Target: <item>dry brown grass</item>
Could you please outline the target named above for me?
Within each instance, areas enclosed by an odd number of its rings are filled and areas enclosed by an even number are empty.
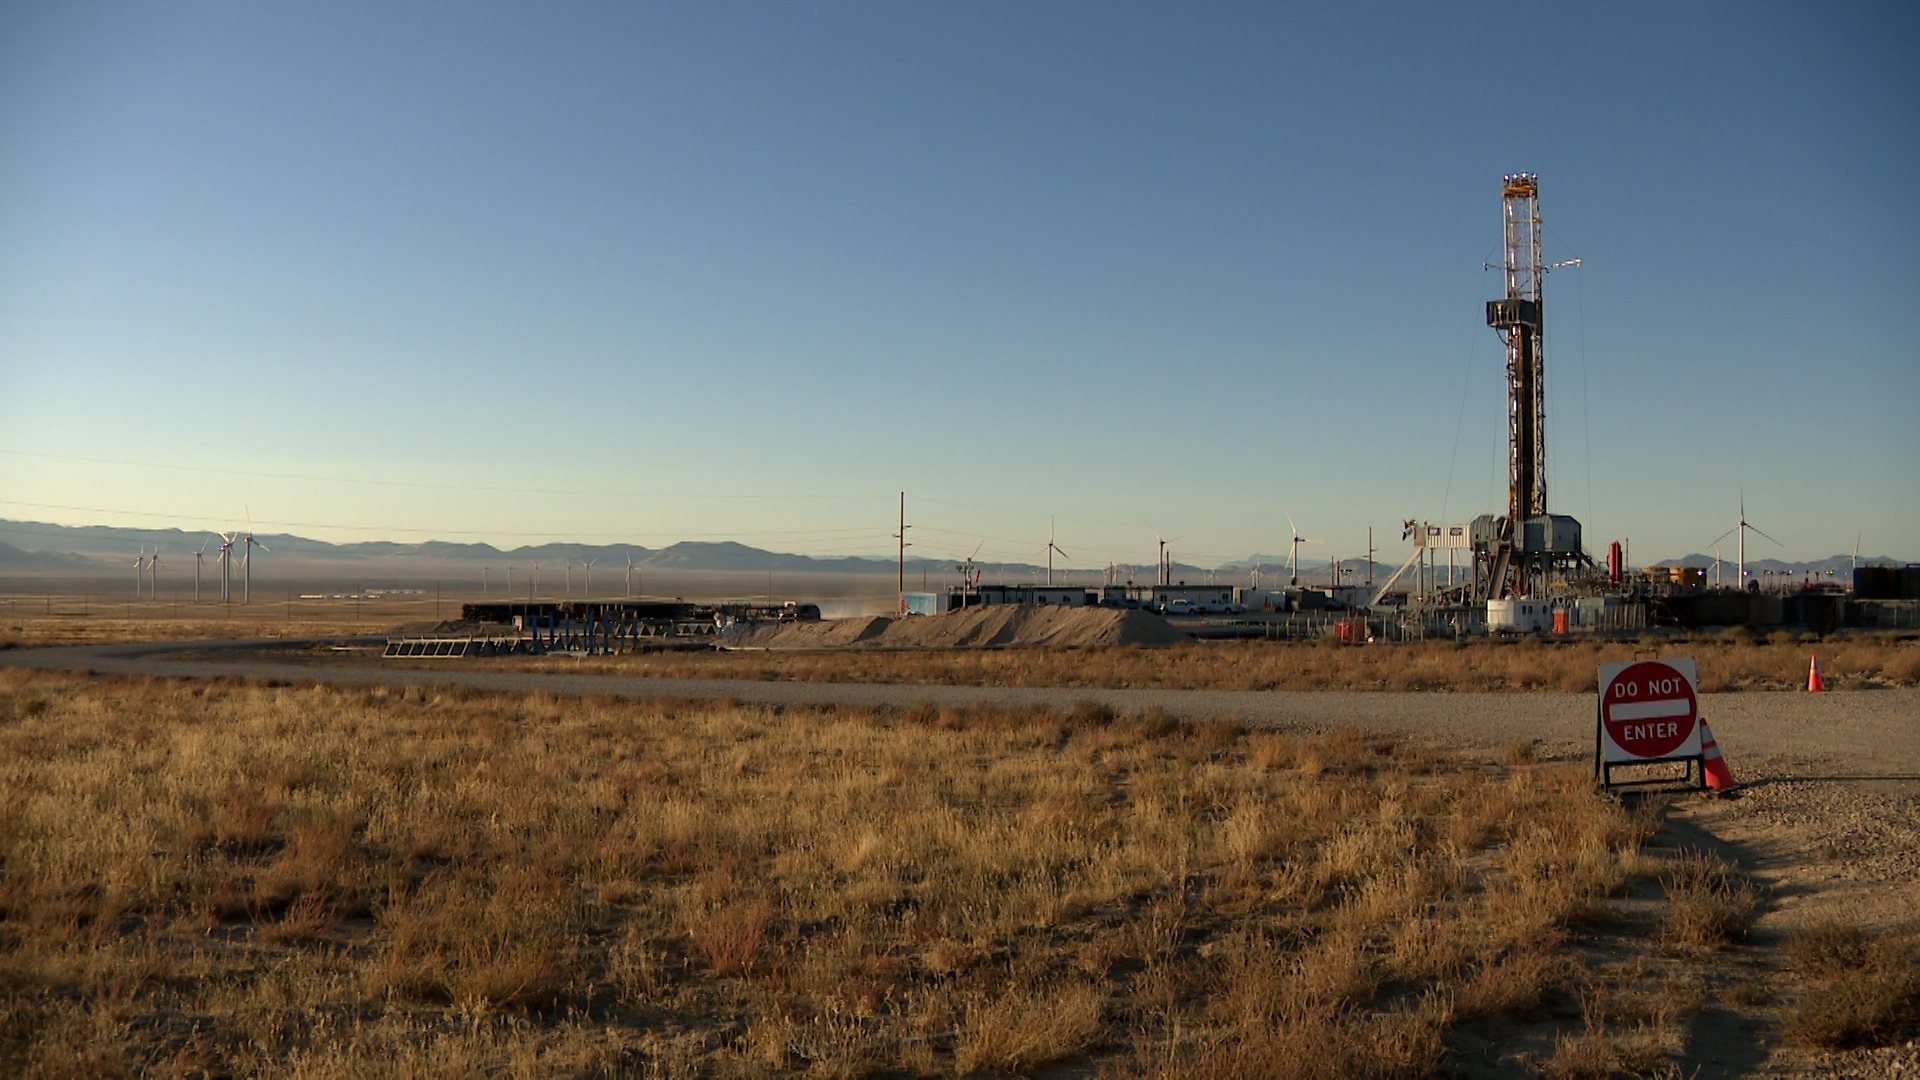
[[[1649,640],[1646,644],[1542,641],[1384,644],[1362,647],[1261,641],[1213,642],[1154,649],[1131,647],[772,652],[638,654],[605,658],[507,658],[484,663],[521,669],[600,672],[685,678],[739,678],[900,684],[1240,690],[1534,691],[1595,692],[1598,664],[1650,656],[1687,656],[1697,659],[1703,691],[1794,689],[1805,685],[1809,657],[1817,654],[1828,686],[1839,691],[1871,685],[1920,686],[1920,643],[1866,636],[1820,642],[1799,642],[1784,634],[1762,641],[1741,632],[1681,641]]]
[[[56,614],[45,614],[31,598],[17,598],[7,607],[0,607],[0,649],[51,646],[182,640],[226,640],[377,635],[388,633],[398,622],[422,619],[421,607],[366,604],[357,613],[350,602],[282,602],[256,593],[256,603],[249,606],[166,602],[89,604],[82,615],[82,604],[70,598],[51,605]],[[446,607],[457,614],[457,603]],[[430,605],[425,617],[431,620]]]
[[[1745,939],[1754,917],[1759,895],[1731,863],[1709,853],[1684,850],[1671,860],[1660,876],[1670,902],[1661,929],[1669,944],[1690,949],[1716,949]]]
[[[1920,1032],[1920,932],[1912,928],[1873,937],[1856,928],[1829,923],[1810,928],[1787,943],[1787,954],[1792,970],[1807,984],[1786,1018],[1788,1033],[1803,1044],[1822,1049],[1893,1045]]]
[[[1653,824],[1595,795],[1581,771],[1552,765],[1492,766],[1356,733],[1310,738],[1104,711],[787,709],[370,689],[119,680],[0,671],[0,1074],[194,1073],[315,1075],[652,1072],[672,1074],[1023,1072],[1070,1060],[1118,1075],[1419,1075],[1443,1063],[1453,1028],[1568,1009],[1590,980],[1570,942],[1609,896],[1650,871],[1638,849]],[[1652,1020],[1589,1008],[1589,1025],[1616,1043]]]

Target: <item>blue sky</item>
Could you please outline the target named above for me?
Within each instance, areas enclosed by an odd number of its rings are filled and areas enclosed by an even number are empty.
[[[903,488],[919,554],[1036,557],[1052,517],[1075,566],[1152,562],[1155,528],[1201,564],[1284,550],[1289,511],[1321,558],[1361,553],[1372,525],[1386,561],[1398,561],[1401,518],[1460,519],[1504,506],[1501,353],[1482,306],[1496,292],[1500,175],[1538,172],[1550,256],[1585,260],[1549,281],[1550,503],[1584,520],[1590,549],[1631,537],[1636,562],[1700,551],[1733,523],[1743,489],[1749,517],[1781,542],[1749,553],[1805,560],[1852,549],[1920,560],[1920,65],[1920,15],[1909,5],[1234,7],[1083,5],[19,5],[0,13],[0,517],[199,528],[243,521],[327,539],[591,540],[647,544],[723,538],[808,553],[884,553]]]

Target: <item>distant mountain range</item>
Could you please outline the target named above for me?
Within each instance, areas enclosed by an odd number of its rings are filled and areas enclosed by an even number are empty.
[[[78,555],[25,550],[12,544],[0,542],[0,567],[17,568],[71,569],[85,566],[90,560]]]
[[[282,533],[257,536],[272,553],[262,560],[280,566],[357,565],[392,573],[462,567],[475,572],[480,565],[580,564],[592,559],[601,573],[623,571],[629,558],[635,567],[662,571],[754,573],[892,574],[898,571],[895,559],[866,556],[819,557],[770,551],[735,542],[685,541],[655,550],[640,545],[557,543],[502,549],[483,543],[377,541],[337,544]],[[210,535],[173,529],[134,529],[106,526],[72,526],[0,520],[0,570],[33,573],[93,574],[128,569],[141,551],[161,550],[164,562],[187,567]],[[1235,584],[1250,583],[1258,566],[1260,584],[1276,588],[1287,580],[1287,556],[1255,555],[1211,569],[1177,562],[1172,570],[1175,580],[1197,583],[1209,580]],[[1750,574],[1769,572],[1851,579],[1853,556],[1837,555],[1806,563],[1754,558],[1747,563]],[[983,563],[987,579],[1030,580],[1045,573],[1044,567],[1026,563]],[[907,558],[910,589],[922,571],[943,576],[951,571],[955,560]],[[1328,561],[1303,554],[1299,572],[1303,583],[1326,584],[1331,576]],[[1368,565],[1364,558],[1343,560],[1339,565],[1343,581],[1367,581]],[[1712,566],[1711,555],[1692,554],[1652,565]],[[1099,571],[1055,569],[1055,577],[1086,584]],[[1399,564],[1373,562],[1371,577],[1377,583],[1394,573]],[[1859,565],[1900,565],[1895,559],[1879,556],[1859,559]],[[1132,567],[1136,582],[1151,580],[1151,568]],[[217,542],[205,545],[210,557]]]
[[[1749,559],[1746,564],[1749,575],[1766,572],[1781,573],[1798,576],[1831,577],[1851,583],[1855,558],[1850,555],[1836,555],[1810,562],[1790,562],[1773,559]],[[1665,560],[1651,565],[1664,566],[1712,567],[1715,561],[1714,556],[1696,553],[1672,560]],[[1897,560],[1882,556],[1858,558],[1858,566],[1894,566],[1905,565]],[[1723,573],[1732,574],[1736,565],[1734,559],[1722,554],[1720,561]]]
[[[769,551],[730,541],[684,541],[659,549],[627,544],[552,543],[504,549],[483,543],[377,541],[337,544],[281,533],[255,535],[270,554],[255,559],[273,565],[312,568],[357,564],[393,572],[461,566],[477,572],[483,564],[502,570],[510,562],[524,568],[536,562],[556,569],[593,560],[599,572],[624,571],[629,558],[635,567],[662,571],[857,574],[896,574],[896,559],[865,556],[818,557]],[[204,549],[210,562],[220,543],[208,533],[166,529],[135,529],[106,526],[78,527],[0,520],[0,570],[68,572],[121,572],[144,552],[161,551],[163,563],[190,567],[195,553]],[[910,575],[950,572],[954,561],[908,557],[905,565]],[[1045,569],[1025,563],[994,564],[996,570],[1023,577]]]

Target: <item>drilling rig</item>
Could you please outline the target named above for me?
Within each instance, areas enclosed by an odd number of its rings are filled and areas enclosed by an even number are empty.
[[[1504,515],[1482,514],[1466,524],[1435,524],[1408,518],[1402,537],[1413,542],[1411,557],[1375,593],[1372,604],[1381,604],[1406,572],[1419,566],[1412,602],[1420,606],[1480,604],[1545,598],[1551,587],[1573,583],[1582,567],[1593,563],[1582,547],[1580,523],[1572,517],[1548,512],[1545,426],[1546,412],[1543,284],[1549,270],[1579,265],[1579,258],[1551,264],[1543,262],[1537,176],[1513,173],[1502,179],[1504,297],[1486,302],[1487,321],[1506,344],[1509,501]],[[1455,556],[1470,554],[1471,583],[1454,583]],[[1446,584],[1440,585],[1438,555],[1446,552]],[[1547,604],[1532,605],[1543,613]]]
[[[1548,513],[1545,428],[1546,412],[1544,349],[1544,281],[1548,270],[1580,264],[1578,259],[1552,264],[1543,263],[1537,175],[1523,173],[1503,176],[1504,297],[1486,302],[1487,323],[1503,337],[1506,347],[1509,500],[1505,516],[1490,523],[1492,538],[1476,551],[1476,580],[1484,583],[1486,599],[1541,597],[1556,574],[1566,574],[1592,562],[1582,549],[1580,523],[1569,516]]]

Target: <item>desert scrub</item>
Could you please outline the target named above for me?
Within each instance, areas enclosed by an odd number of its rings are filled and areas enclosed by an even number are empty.
[[[1677,853],[1660,875],[1668,897],[1668,909],[1662,923],[1662,933],[1668,944],[1691,949],[1714,949],[1746,938],[1759,899],[1756,892],[1731,863],[1706,852],[1687,850]]]
[[[0,723],[0,1073],[183,1072],[469,1075],[476,1072],[947,1073],[974,1068],[1022,1073],[1062,1061],[1125,1075],[1418,1074],[1441,1064],[1453,1026],[1535,1016],[1581,967],[1567,940],[1586,912],[1636,871],[1645,824],[1596,795],[1580,769],[1536,763],[1507,768],[1350,731],[1309,737],[1105,710],[777,708],[410,689],[193,683],[0,672],[0,697],[45,703]]]
[[[580,659],[501,658],[485,664],[516,669],[586,671],[658,676],[904,684],[1244,690],[1530,691],[1594,693],[1598,664],[1631,660],[1643,652],[1696,658],[1703,691],[1788,689],[1804,686],[1809,657],[1817,653],[1829,685],[1838,690],[1868,685],[1913,686],[1920,683],[1920,647],[1888,638],[1864,636],[1810,643],[1755,639],[1743,630],[1735,635],[1644,642],[1536,641],[1417,642],[1348,647],[1333,643],[1247,641],[1194,643],[1161,648],[1127,646],[1062,648],[1022,647],[868,651],[856,648],[799,652],[663,653]]]
[[[1796,935],[1786,946],[1791,969],[1806,985],[1787,1016],[1787,1033],[1803,1044],[1823,1049],[1892,1045],[1920,1031],[1920,935],[1911,930],[1874,937],[1857,928],[1827,922]]]

